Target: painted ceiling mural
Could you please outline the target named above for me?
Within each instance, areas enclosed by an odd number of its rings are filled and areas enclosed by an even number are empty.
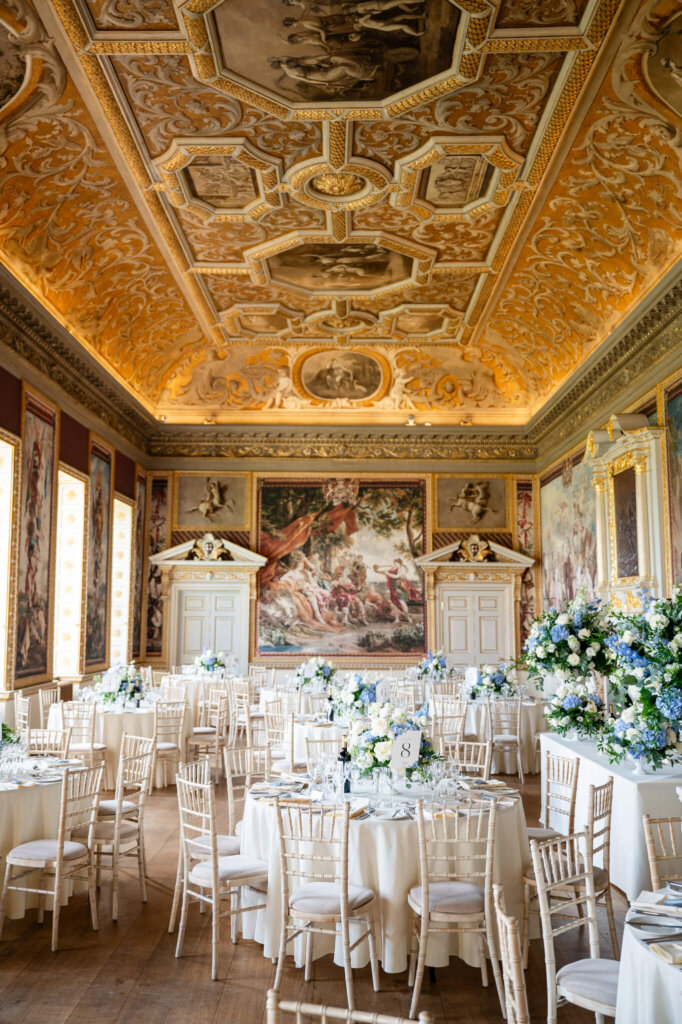
[[[682,14],[676,0],[356,0],[33,0],[0,0],[0,260],[152,414],[170,423],[387,423],[404,421],[405,412],[424,412],[431,422],[524,426],[682,254]]]

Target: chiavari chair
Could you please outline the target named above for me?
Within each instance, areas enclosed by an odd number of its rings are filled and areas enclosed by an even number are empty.
[[[50,686],[39,689],[40,724],[42,729],[48,729],[48,724],[49,713],[51,706],[60,702],[61,694],[59,686]]]
[[[27,757],[51,757],[67,759],[71,737],[71,729],[62,730],[34,729],[29,728],[26,733],[27,747]]]
[[[521,945],[518,922],[515,917],[506,913],[502,885],[493,884],[493,900],[495,909],[505,994],[507,1024],[530,1024],[531,1020],[529,1011],[525,978],[523,970]]]

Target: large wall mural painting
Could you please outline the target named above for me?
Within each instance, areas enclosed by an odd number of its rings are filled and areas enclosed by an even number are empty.
[[[169,480],[165,477],[151,479],[149,515],[149,554],[154,555],[168,547],[170,528],[169,503]],[[150,564],[148,569],[146,651],[147,657],[160,657],[163,652],[163,612],[161,572],[158,566]]]
[[[132,604],[132,654],[133,660],[139,658],[141,650],[142,603],[144,570],[144,535],[146,519],[146,504],[147,490],[146,475],[138,474],[136,481],[136,497],[134,527],[134,570]]]
[[[173,521],[174,529],[183,530],[225,530],[248,529],[250,524],[250,497],[247,475],[234,473],[212,475],[197,472],[175,474],[175,505]]]
[[[52,657],[51,631],[52,559],[54,539],[57,462],[57,413],[55,408],[26,390],[24,394],[22,468],[20,498],[20,530],[17,587],[17,634],[15,679],[23,685],[44,680],[50,677]]]
[[[90,457],[88,527],[88,546],[86,580],[85,644],[84,667],[86,671],[94,671],[108,667],[109,633],[109,585],[111,562],[111,544],[114,454],[111,448],[91,438]]]
[[[355,662],[369,656],[414,659],[425,650],[425,609],[423,579],[414,562],[425,550],[426,480],[377,480],[354,477],[311,479],[258,479],[258,551],[269,559],[260,574],[257,619],[256,654],[281,660],[322,654],[334,658],[352,657]]]
[[[536,526],[534,519],[533,496],[533,486],[531,481],[518,481],[516,487],[516,524],[517,546],[521,553],[530,557],[535,557],[535,548]],[[528,635],[536,613],[535,590],[535,568],[526,568],[521,579],[520,620],[521,642],[523,643]]]
[[[667,428],[669,505],[670,513],[672,582],[677,583],[682,582],[682,385],[678,384],[666,394],[665,417]]]
[[[581,463],[574,464],[568,459],[559,475],[541,485],[542,568],[543,604],[545,608],[556,607],[575,597],[583,586],[589,599],[596,594],[596,506],[591,470]]]

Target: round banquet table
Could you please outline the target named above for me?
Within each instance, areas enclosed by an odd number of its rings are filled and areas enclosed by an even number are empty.
[[[546,720],[544,714],[544,704],[522,699],[520,724],[522,755],[522,763],[524,774],[532,774],[534,770],[536,733],[546,731]],[[488,738],[480,735],[484,710],[486,706],[485,701],[469,701],[465,726],[465,736],[475,736],[482,740]],[[494,754],[491,763],[491,773],[517,774],[516,754],[515,750]]]
[[[348,733],[348,726],[341,726],[328,723],[294,722],[294,762],[303,764],[307,761],[306,739],[332,739],[338,742],[338,746],[340,751],[343,739]]]
[[[410,913],[407,901],[409,890],[419,883],[419,846],[416,820],[367,819],[349,821],[349,882],[372,888],[378,897],[379,958],[386,973],[399,973],[407,968],[410,940]],[[278,956],[281,906],[281,876],[274,805],[249,794],[245,804],[242,838],[242,854],[267,861],[269,868],[266,908],[242,916],[244,937],[252,939],[263,945],[264,957],[274,958]],[[522,874],[530,865],[528,837],[521,800],[517,800],[504,807],[498,806],[494,879],[504,887],[507,911],[521,919],[523,901]],[[427,966],[447,966],[449,956],[456,955],[472,966],[480,966],[479,946],[475,936],[429,936],[426,961]],[[336,964],[343,964],[341,943],[322,935],[314,935],[314,958],[333,952]],[[363,967],[369,962],[369,948],[364,941],[352,954],[353,967]],[[303,945],[297,940],[288,946],[288,954],[294,950],[298,965],[303,962]],[[249,895],[245,892],[243,906],[249,905]],[[355,935],[351,925],[351,943]]]
[[[625,925],[622,944],[615,1024],[680,1024],[682,1003],[682,967],[666,963],[649,949],[638,929]],[[664,942],[666,937],[662,935],[659,941]]]
[[[267,687],[260,690],[259,703],[260,710],[264,711],[267,703],[276,700],[281,700],[284,713],[307,714],[314,710],[309,697],[320,695],[312,691],[303,690],[302,694],[295,690],[284,690]],[[300,699],[300,712],[299,709],[299,697]]]
[[[105,788],[114,790],[123,733],[150,738],[154,736],[154,710],[150,706],[137,709],[124,710],[109,708],[105,710],[98,708],[96,718],[95,741],[106,745],[105,760]],[[59,703],[51,706],[48,719],[48,729],[61,729],[61,713]],[[192,729],[193,717],[190,707],[185,716],[181,761],[185,758],[184,743]],[[163,763],[157,763],[154,786],[160,789],[163,785]],[[172,772],[166,776],[172,778]]]
[[[6,867],[5,858],[11,849],[23,843],[44,838],[57,838],[61,797],[61,780],[55,782],[23,786],[10,789],[0,785],[0,851],[2,878]],[[13,919],[22,918],[28,908],[38,907],[38,896],[30,893],[10,892],[8,896],[7,915]]]

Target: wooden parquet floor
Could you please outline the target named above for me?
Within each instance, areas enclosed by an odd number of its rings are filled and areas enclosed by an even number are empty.
[[[274,978],[274,965],[263,957],[260,945],[241,940],[236,947],[230,944],[227,920],[223,921],[218,982],[210,981],[210,917],[191,907],[183,958],[174,959],[175,937],[167,932],[177,858],[177,810],[174,787],[155,791],[147,806],[145,831],[148,857],[148,903],[141,904],[136,877],[127,869],[121,883],[119,922],[110,921],[110,883],[104,877],[100,894],[100,931],[91,931],[86,895],[74,895],[60,918],[60,951],[50,953],[50,913],[42,927],[37,925],[35,909],[20,921],[7,921],[0,945],[0,1024],[260,1024],[264,1019],[265,994]],[[435,970],[435,981],[425,978],[420,1009],[429,1010],[438,1024],[487,1024],[502,1021],[493,980],[487,989],[482,989],[479,971],[453,958],[448,967]],[[282,997],[345,1006],[343,971],[326,957],[314,962],[314,981],[308,984],[290,959],[283,975]],[[407,1016],[411,998],[406,975],[381,974],[381,992],[373,993],[369,968],[355,972],[356,1005],[363,1010]],[[533,1022],[546,1020],[545,980],[542,942],[532,942],[527,981]],[[558,965],[588,955],[584,929],[576,929],[557,943]],[[529,820],[536,820],[539,803],[539,777],[532,777],[524,786],[524,801]],[[559,1024],[588,1024],[595,1017],[569,1005],[559,1010]],[[602,956],[612,956],[604,911],[600,927]],[[620,931],[626,906],[624,898],[615,895]],[[219,790],[220,803],[224,805],[224,783]]]

